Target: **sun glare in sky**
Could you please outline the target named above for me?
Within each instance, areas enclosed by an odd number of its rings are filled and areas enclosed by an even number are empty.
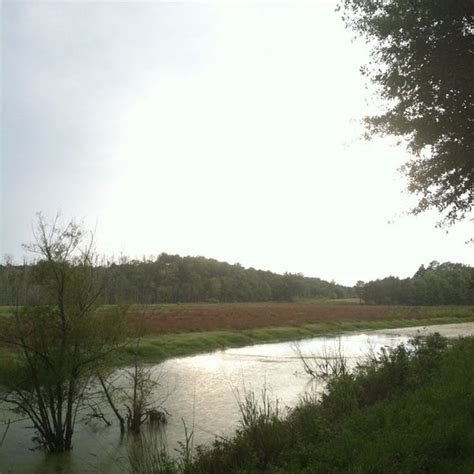
[[[410,156],[391,139],[363,142],[361,119],[379,106],[358,68],[368,60],[367,46],[347,32],[333,1],[308,2],[220,2],[198,3],[149,2],[139,3],[104,2],[4,3],[2,15],[2,253],[21,256],[21,243],[31,240],[31,223],[37,210],[52,216],[59,210],[67,217],[83,218],[87,226],[97,227],[99,249],[106,254],[139,257],[164,252],[203,256],[278,272],[298,272],[346,284],[390,275],[409,276],[422,264],[433,260],[472,263],[472,247],[464,243],[472,236],[472,223],[467,220],[446,231],[434,227],[440,217],[434,212],[415,217],[405,214],[416,201],[405,193],[405,181],[397,170]]]

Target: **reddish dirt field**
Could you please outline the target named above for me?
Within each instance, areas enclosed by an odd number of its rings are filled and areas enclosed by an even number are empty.
[[[211,304],[177,305],[130,311],[130,323],[138,318],[143,322],[147,333],[165,333],[187,331],[202,331],[259,328],[263,327],[300,325],[304,324],[343,321],[369,321],[393,319],[422,319],[426,314],[422,314],[418,308],[379,306],[352,304],[295,303],[232,303],[228,304]]]

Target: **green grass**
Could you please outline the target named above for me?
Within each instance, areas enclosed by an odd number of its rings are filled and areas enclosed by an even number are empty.
[[[420,341],[414,349],[400,346],[387,356],[380,358],[355,374],[336,377],[330,383],[322,399],[305,399],[284,420],[274,412],[260,414],[250,425],[243,425],[230,439],[217,439],[212,447],[198,450],[194,463],[187,472],[194,473],[312,473],[316,472],[349,473],[461,473],[474,471],[474,348],[474,338],[466,338],[447,348],[443,338],[431,337],[425,341]],[[251,406],[254,412],[263,413]]]
[[[14,306],[0,306],[0,317],[11,316],[15,313],[16,307]]]
[[[146,362],[158,362],[168,358],[195,354],[233,347],[239,347],[247,345],[294,340],[326,335],[332,335],[350,332],[368,330],[374,330],[466,322],[474,322],[474,308],[434,308],[427,313],[433,317],[421,319],[399,319],[375,321],[352,321],[328,323],[310,324],[295,326],[272,327],[242,330],[198,332],[188,332],[147,336],[142,338],[139,349],[140,358]],[[128,364],[132,359],[133,348],[124,348],[118,353],[116,361],[117,365]]]
[[[340,334],[345,332],[444,324],[474,321],[474,306],[466,306],[418,307],[414,309],[422,319],[406,319],[406,307],[394,307],[390,307],[395,317],[389,320],[371,321],[339,321],[328,323],[318,323],[301,325],[260,328],[241,330],[221,330],[202,332],[184,332],[144,336],[140,344],[139,353],[142,360],[151,363],[156,363],[169,358],[213,351],[226,348],[243,346],[260,343],[266,343],[293,340],[325,335]],[[118,366],[130,363],[133,359],[131,347],[124,347],[118,351],[113,363]],[[0,307],[0,317],[11,315],[14,307]],[[5,363],[7,350],[0,350],[0,364]],[[152,305],[153,308],[175,307],[177,305]],[[345,304],[342,300],[339,304]]]

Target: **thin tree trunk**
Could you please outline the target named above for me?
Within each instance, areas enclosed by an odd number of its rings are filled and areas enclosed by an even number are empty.
[[[106,396],[108,402],[114,413],[119,421],[120,425],[120,430],[122,434],[125,432],[125,420],[116,407],[102,377],[99,373],[98,378]]]

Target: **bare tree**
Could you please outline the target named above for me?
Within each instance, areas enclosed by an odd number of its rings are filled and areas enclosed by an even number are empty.
[[[344,352],[339,337],[337,346],[332,349],[323,346],[322,350],[317,354],[312,354],[306,355],[302,353],[300,346],[296,342],[293,346],[293,349],[302,362],[304,370],[307,374],[316,379],[326,382],[332,378],[339,376],[348,374],[350,370],[349,358],[344,355]]]
[[[133,354],[133,366],[122,371],[118,377],[114,373],[106,375],[99,373],[97,377],[103,390],[106,399],[119,422],[122,434],[126,428],[133,433],[140,433],[142,425],[147,422],[161,424],[166,423],[168,414],[161,406],[167,394],[161,393],[161,400],[157,401],[156,396],[161,383],[162,372],[156,373],[156,367],[146,366],[140,359],[139,353],[140,337],[129,347]]]
[[[34,234],[34,243],[24,247],[37,256],[33,265],[24,265],[22,284],[18,288],[27,304],[17,307],[14,317],[3,321],[0,330],[0,337],[16,354],[9,366],[4,368],[0,374],[0,399],[10,404],[29,418],[37,432],[37,438],[49,452],[62,452],[72,448],[72,440],[78,411],[84,401],[85,391],[89,380],[121,341],[124,333],[122,327],[123,315],[118,311],[97,311],[103,286],[101,282],[99,260],[94,248],[94,235],[86,231],[72,220],[63,226],[58,217],[49,223],[39,213]]]
[[[139,340],[137,340],[133,367],[126,371],[127,377],[131,383],[131,389],[127,394],[127,401],[126,405],[127,415],[127,423],[129,430],[135,433],[139,433],[143,423],[147,421],[165,421],[164,413],[157,408],[153,399],[153,391],[159,387],[159,379],[153,375],[153,368],[146,366],[139,362],[138,357]]]

